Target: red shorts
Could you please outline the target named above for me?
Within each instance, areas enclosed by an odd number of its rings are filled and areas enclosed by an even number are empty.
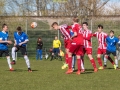
[[[69,40],[64,40],[64,45],[66,49],[70,49],[71,43],[71,41]]]
[[[83,56],[83,45],[78,45],[75,43],[71,43],[70,52],[73,54],[79,55]]]
[[[102,49],[98,48],[97,53],[98,54],[106,54],[106,49]]]
[[[83,48],[84,55],[86,52],[87,56],[88,54],[92,54],[92,48]]]

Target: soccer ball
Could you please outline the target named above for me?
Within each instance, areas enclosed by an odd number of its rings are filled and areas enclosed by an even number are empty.
[[[32,22],[31,24],[31,28],[36,28],[37,27],[37,23],[36,22]]]

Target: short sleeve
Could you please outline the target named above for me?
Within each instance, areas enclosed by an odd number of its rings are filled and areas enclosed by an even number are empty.
[[[25,33],[24,39],[25,37],[25,41],[29,41],[28,37]]]
[[[2,40],[3,39],[1,33],[0,34],[0,40]]]

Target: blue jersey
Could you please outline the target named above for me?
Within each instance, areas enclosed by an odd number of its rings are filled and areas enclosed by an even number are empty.
[[[108,36],[106,39],[107,46],[107,50],[111,52],[115,52],[116,50],[116,44],[118,43],[119,39],[116,37],[112,37],[112,38]]]
[[[70,35],[71,37],[75,34],[74,33],[71,29],[70,31]]]
[[[18,46],[21,42],[28,41],[28,36],[25,34],[27,33],[21,32],[20,36],[17,31],[16,33],[15,31],[14,36],[14,38],[16,42],[16,43]],[[22,46],[26,46],[26,44],[22,44]]]
[[[1,31],[0,34],[0,40],[5,41],[7,41],[9,36],[8,37],[8,32],[5,32]],[[7,50],[8,48],[7,43],[0,43],[0,50]]]

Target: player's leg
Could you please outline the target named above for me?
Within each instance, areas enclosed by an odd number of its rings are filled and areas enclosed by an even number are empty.
[[[14,65],[16,64],[15,57],[16,52],[19,50],[19,46],[15,46],[17,47],[13,47],[12,50],[11,55],[12,53],[12,60],[11,64]]]
[[[94,72],[97,72],[98,70],[96,66],[96,64],[94,58],[93,59],[92,54],[88,54],[88,56],[92,65],[94,69]]]
[[[85,72],[84,63],[84,56],[85,55],[81,56],[81,73],[84,72]]]
[[[39,58],[39,49],[37,49],[36,52],[36,60],[40,59]]]
[[[4,52],[7,59],[7,61],[10,71],[14,71],[14,69],[12,67],[10,57],[9,52],[10,51],[6,50]]]
[[[116,69],[118,70],[119,69],[118,65],[118,61],[116,51],[112,53],[114,57],[115,61]]]
[[[42,59],[42,50],[39,50],[39,55],[41,61]]]
[[[103,53],[104,66],[105,69],[107,66],[107,59]]]
[[[50,61],[52,61],[54,57],[54,55],[56,52],[55,48],[53,48],[51,57]]]
[[[74,53],[72,56],[72,66],[73,72],[75,69],[76,55]]]
[[[24,57],[26,64],[28,68],[28,72],[32,72],[30,65],[30,61],[27,55],[26,47],[20,47],[21,54],[25,56]]]

